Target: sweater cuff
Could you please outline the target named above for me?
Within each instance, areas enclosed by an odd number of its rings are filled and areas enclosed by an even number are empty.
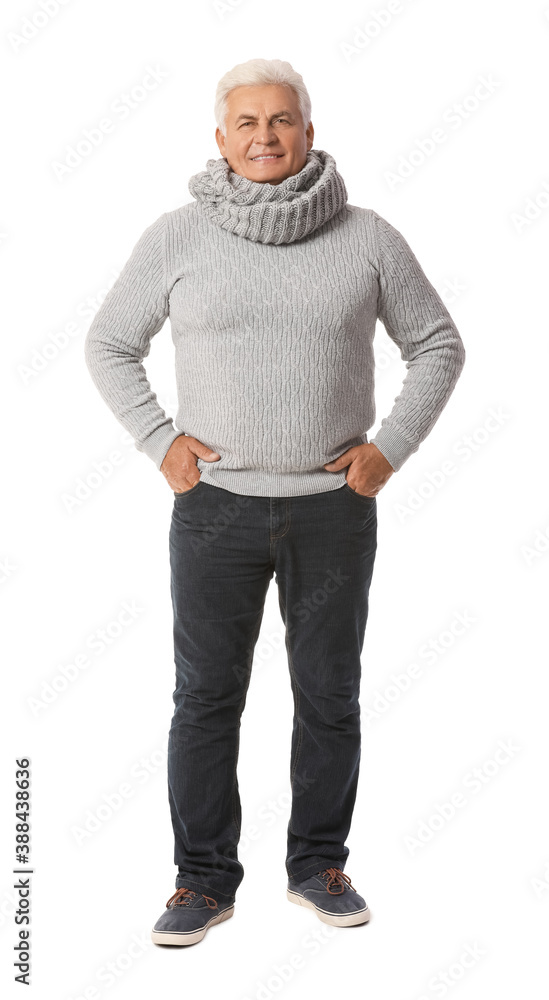
[[[384,424],[369,442],[375,445],[388,461],[396,473],[399,470],[407,459],[416,451],[418,446],[413,444],[394,428]]]
[[[169,422],[162,424],[154,431],[141,443],[136,443],[137,450],[144,452],[155,464],[159,471],[167,452],[175,440],[184,433],[176,429],[171,419]]]

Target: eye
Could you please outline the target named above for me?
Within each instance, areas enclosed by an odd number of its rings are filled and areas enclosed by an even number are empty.
[[[274,120],[277,121],[283,121],[289,124],[288,120],[281,118]],[[251,124],[253,123],[250,121],[245,121],[247,122],[243,122],[242,125],[246,125]]]

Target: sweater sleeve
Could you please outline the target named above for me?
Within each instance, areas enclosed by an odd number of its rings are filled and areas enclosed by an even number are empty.
[[[426,276],[404,237],[384,219],[374,212],[374,224],[377,235],[378,275],[378,315],[391,339],[397,344],[407,369],[400,394],[395,398],[392,410],[381,422],[381,427],[371,440],[385,456],[396,472],[416,450],[432,429],[452,393],[465,362],[464,344],[442,300]]]
[[[111,288],[95,316],[87,333],[84,345],[85,361],[94,383],[103,399],[119,421],[135,440],[136,449],[149,455],[159,469],[170,446],[181,433],[160,406],[148,380],[142,361],[149,353],[151,340],[161,329],[169,313],[169,303],[166,278],[165,247],[166,218],[164,213],[143,232],[115,283]]]

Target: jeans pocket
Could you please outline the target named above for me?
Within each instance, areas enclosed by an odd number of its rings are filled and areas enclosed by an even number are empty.
[[[376,502],[377,498],[376,496],[371,497],[358,493],[350,487],[347,481],[342,488],[349,493],[354,497],[361,503],[371,504]]]
[[[202,478],[194,485],[187,490],[180,492],[172,491],[174,494],[174,498],[179,501],[183,500],[184,502],[190,494],[195,494],[199,490],[202,483]]]

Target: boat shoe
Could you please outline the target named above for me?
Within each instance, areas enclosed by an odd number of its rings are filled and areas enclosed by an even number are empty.
[[[345,875],[341,869],[330,867],[298,882],[288,880],[287,895],[288,900],[296,904],[314,910],[321,921],[337,926],[350,926],[363,923],[369,920],[370,912],[364,898],[357,893],[352,886],[349,876]]]
[[[152,943],[166,945],[189,945],[199,942],[205,935],[207,930],[213,925],[228,919],[234,914],[234,898],[219,905],[216,900],[209,896],[195,892],[182,886],[167,900],[165,912],[160,916],[151,933]]]

